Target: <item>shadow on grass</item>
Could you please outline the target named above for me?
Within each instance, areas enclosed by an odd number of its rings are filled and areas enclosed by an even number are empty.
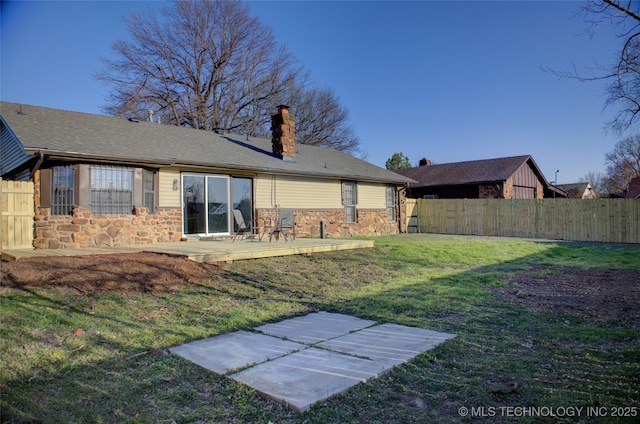
[[[428,240],[398,245],[384,241],[370,251],[346,252],[240,262],[218,272],[206,283],[188,285],[176,292],[151,295],[102,296],[86,299],[35,290],[4,300],[11,303],[8,324],[14,321],[20,330],[2,329],[13,362],[21,368],[2,383],[3,422],[31,418],[45,422],[432,422],[465,422],[471,419],[459,414],[462,407],[495,415],[476,418],[493,422],[514,420],[500,408],[541,407],[635,406],[640,400],[640,335],[621,324],[594,323],[576,317],[537,312],[502,302],[489,289],[508,284],[503,277],[555,259],[557,264],[587,265],[597,257],[597,264],[615,264],[615,257],[601,245],[587,246],[578,258],[557,243],[528,245],[521,256],[510,251],[519,247],[515,243],[490,241],[470,250],[456,245],[460,252],[436,252],[452,246],[424,246]],[[252,390],[165,352],[168,347],[206,337],[252,327],[319,310],[355,315],[363,318],[453,333],[459,336],[374,381],[357,386],[298,415],[273,402],[259,398]],[[519,422],[576,422],[576,416],[546,417],[520,417]],[[610,422],[610,417],[582,417],[588,422]],[[94,329],[74,336],[75,328]],[[640,251],[633,247],[622,250],[636,254]],[[633,417],[623,417],[622,422],[634,422]]]

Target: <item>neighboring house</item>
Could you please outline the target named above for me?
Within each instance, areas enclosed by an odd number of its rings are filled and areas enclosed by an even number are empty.
[[[595,199],[598,197],[597,194],[589,182],[579,182],[581,183],[565,184],[560,184],[555,186],[566,193],[566,198],[585,199]]]
[[[467,198],[526,199],[539,199],[545,197],[564,197],[564,193],[550,185],[530,155],[432,165],[427,158],[421,160],[419,167],[395,170],[399,174],[418,181],[411,183],[407,193],[407,197],[440,199]]]
[[[34,247],[41,248],[108,246],[180,240],[184,237],[229,235],[234,233],[234,222],[230,208],[239,209],[247,222],[260,226],[267,217],[274,217],[277,207],[295,210],[298,236],[319,236],[321,220],[328,236],[343,236],[394,234],[405,231],[404,206],[405,186],[412,180],[335,150],[295,143],[295,121],[287,106],[282,106],[272,118],[274,137],[270,140],[193,129],[62,110],[0,102],[0,146],[2,153],[0,175],[5,179],[35,182],[35,228]]]
[[[640,177],[635,177],[630,180],[627,189],[626,197],[629,198],[640,198]]]

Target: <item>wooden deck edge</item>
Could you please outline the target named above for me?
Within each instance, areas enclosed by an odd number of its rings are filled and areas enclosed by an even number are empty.
[[[303,247],[294,246],[295,242],[287,245],[275,247],[267,250],[253,251],[227,252],[199,254],[190,254],[186,257],[192,261],[204,263],[231,262],[238,260],[244,260],[273,257],[293,255],[317,253],[345,250],[349,250],[374,247],[374,241],[355,241],[345,243],[316,246],[301,246]]]

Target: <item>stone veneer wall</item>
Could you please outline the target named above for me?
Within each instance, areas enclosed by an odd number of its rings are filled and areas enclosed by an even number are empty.
[[[493,199],[491,198],[500,199],[498,198],[507,199],[514,199],[514,189],[513,178],[509,178],[504,184],[500,184],[498,185],[494,183],[490,184],[479,184],[479,198],[484,199]],[[538,200],[544,198],[544,189],[541,182],[537,180],[537,187],[536,191]],[[502,190],[502,193],[499,192],[498,187]]]
[[[357,223],[346,223],[346,211],[342,209],[310,210],[301,210],[295,209],[296,235],[302,237],[320,237],[320,222],[324,220],[327,237],[375,236],[398,234],[399,230],[398,223],[388,221],[386,209],[357,209]],[[266,218],[275,219],[275,209],[257,209],[257,222],[259,229],[263,226]]]
[[[503,188],[501,184],[490,183],[492,184],[479,184],[479,199],[492,199],[509,198],[503,196],[509,193],[501,193]]]
[[[117,246],[154,243],[168,241],[179,241],[182,236],[182,214],[180,208],[161,208],[154,214],[149,214],[148,209],[143,207],[135,208],[134,214],[102,215],[92,215],[89,208],[74,208],[71,216],[50,216],[50,208],[36,207],[34,243],[34,248],[79,248]]]

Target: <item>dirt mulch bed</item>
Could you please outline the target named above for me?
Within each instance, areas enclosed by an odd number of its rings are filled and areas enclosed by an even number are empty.
[[[105,293],[175,291],[187,282],[198,283],[209,277],[218,266],[191,261],[183,257],[150,253],[125,253],[121,254],[94,255],[67,257],[45,257],[24,259],[13,262],[4,262],[0,264],[0,286],[21,289],[40,287],[52,288],[66,291],[73,290],[82,294]]]
[[[507,279],[512,283],[512,287],[502,287],[493,289],[506,301],[538,310],[561,314],[573,315],[604,322],[614,320],[627,327],[640,327],[640,270],[603,269],[557,268],[538,266],[527,272],[513,275]]]

